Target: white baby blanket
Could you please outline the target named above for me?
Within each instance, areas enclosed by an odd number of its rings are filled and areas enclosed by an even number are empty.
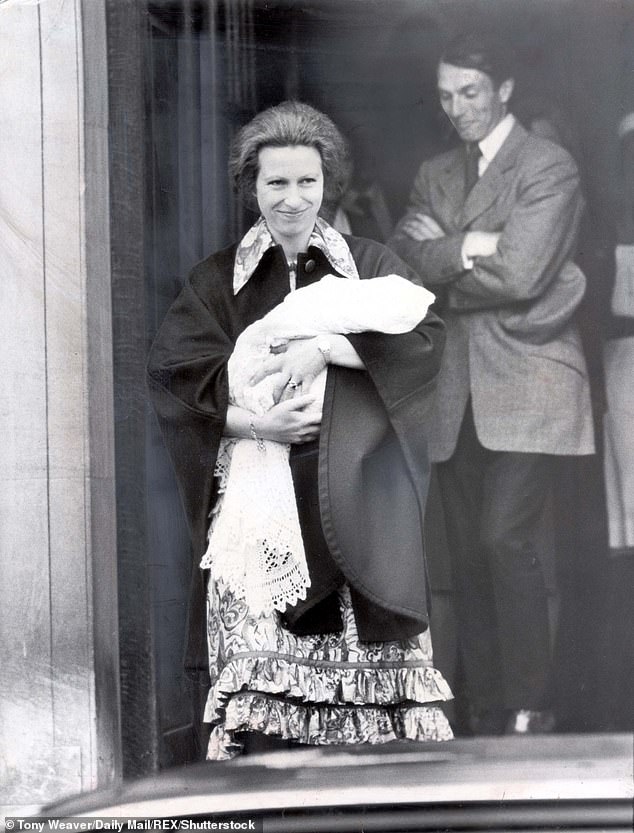
[[[222,503],[212,519],[208,548],[200,567],[210,567],[214,579],[223,581],[245,600],[253,614],[270,613],[274,608],[281,611],[305,597],[310,584],[288,458],[290,446],[267,440],[259,445],[252,439],[222,440],[215,474],[221,478]],[[258,364],[270,354],[270,345],[274,339],[312,337],[325,333],[355,333],[369,331],[397,334],[411,331],[425,316],[436,296],[396,274],[364,280],[351,280],[328,275],[318,282],[290,293],[281,304],[245,330],[238,339],[228,365],[230,402],[260,416],[273,406],[273,393],[279,374],[271,374],[254,386],[250,380]],[[310,392],[323,402],[326,374],[325,369],[311,386]],[[230,454],[230,468],[225,471]]]

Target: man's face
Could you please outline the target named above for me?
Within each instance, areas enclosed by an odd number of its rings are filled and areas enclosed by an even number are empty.
[[[497,88],[490,76],[476,69],[459,67],[440,62],[438,69],[438,87],[441,105],[462,140],[466,142],[479,142],[490,133],[506,114],[506,106],[513,88],[513,82],[510,78]]]

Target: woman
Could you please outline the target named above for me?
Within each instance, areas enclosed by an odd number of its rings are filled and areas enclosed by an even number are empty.
[[[398,738],[445,740],[452,735],[439,703],[452,695],[432,663],[421,525],[429,475],[423,430],[434,377],[438,371],[444,333],[442,324],[431,312],[410,331],[396,335],[376,331],[291,338],[274,345],[253,368],[253,384],[273,375],[273,407],[257,415],[231,400],[228,366],[239,336],[296,290],[333,275],[345,281],[397,274],[421,282],[392,252],[372,241],[340,235],[319,216],[323,204],[336,204],[346,183],[347,157],[345,142],[330,119],[307,105],[287,101],[260,114],[238,133],[231,152],[230,169],[242,197],[257,204],[261,216],[240,242],[196,265],[160,329],[150,355],[148,370],[151,394],[176,473],[191,528],[195,560],[189,616],[187,664],[191,672],[209,671],[211,686],[204,719],[213,724],[207,756],[211,761],[231,758],[239,752],[247,732],[308,744],[382,742]],[[260,451],[264,466],[267,443],[289,445],[292,481],[309,583],[284,610],[251,609],[241,588],[213,572],[213,558],[200,561],[217,525],[231,471],[232,447],[247,439]],[[323,403],[307,390],[325,367],[327,371]],[[245,550],[251,542],[236,525],[235,544]]]

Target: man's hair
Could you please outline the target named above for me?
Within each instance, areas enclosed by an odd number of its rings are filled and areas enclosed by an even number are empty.
[[[489,76],[496,86],[513,77],[512,57],[506,44],[489,33],[472,31],[455,36],[447,45],[443,51],[439,62],[459,67],[478,70]]]
[[[255,207],[255,187],[259,166],[258,152],[265,147],[314,147],[320,154],[324,181],[324,205],[329,206],[337,203],[347,186],[350,173],[350,158],[347,143],[332,120],[327,116],[309,105],[295,101],[285,101],[258,114],[236,134],[231,146],[229,160],[229,171],[235,186],[243,200],[250,207]]]

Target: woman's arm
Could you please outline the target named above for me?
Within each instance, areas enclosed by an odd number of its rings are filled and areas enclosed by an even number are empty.
[[[352,369],[360,370],[364,369],[364,365],[356,350],[345,335],[338,334],[334,334],[327,337],[331,348],[331,354],[330,363]]]
[[[356,350],[347,338],[340,334],[328,334],[313,338],[291,339],[285,346],[283,352],[272,354],[264,360],[251,379],[251,384],[256,384],[268,375],[280,373],[279,381],[274,390],[274,400],[279,401],[290,382],[293,389],[303,386],[304,391],[308,389],[314,380],[325,368],[328,363],[354,369],[363,369],[364,366]],[[324,343],[327,343],[328,349],[323,349]]]
[[[300,444],[314,440],[319,436],[322,416],[321,408],[312,407],[316,401],[315,397],[309,394],[304,394],[274,405],[265,415],[256,415],[249,411],[234,405],[229,405],[223,434],[230,437],[271,440],[282,443]]]

